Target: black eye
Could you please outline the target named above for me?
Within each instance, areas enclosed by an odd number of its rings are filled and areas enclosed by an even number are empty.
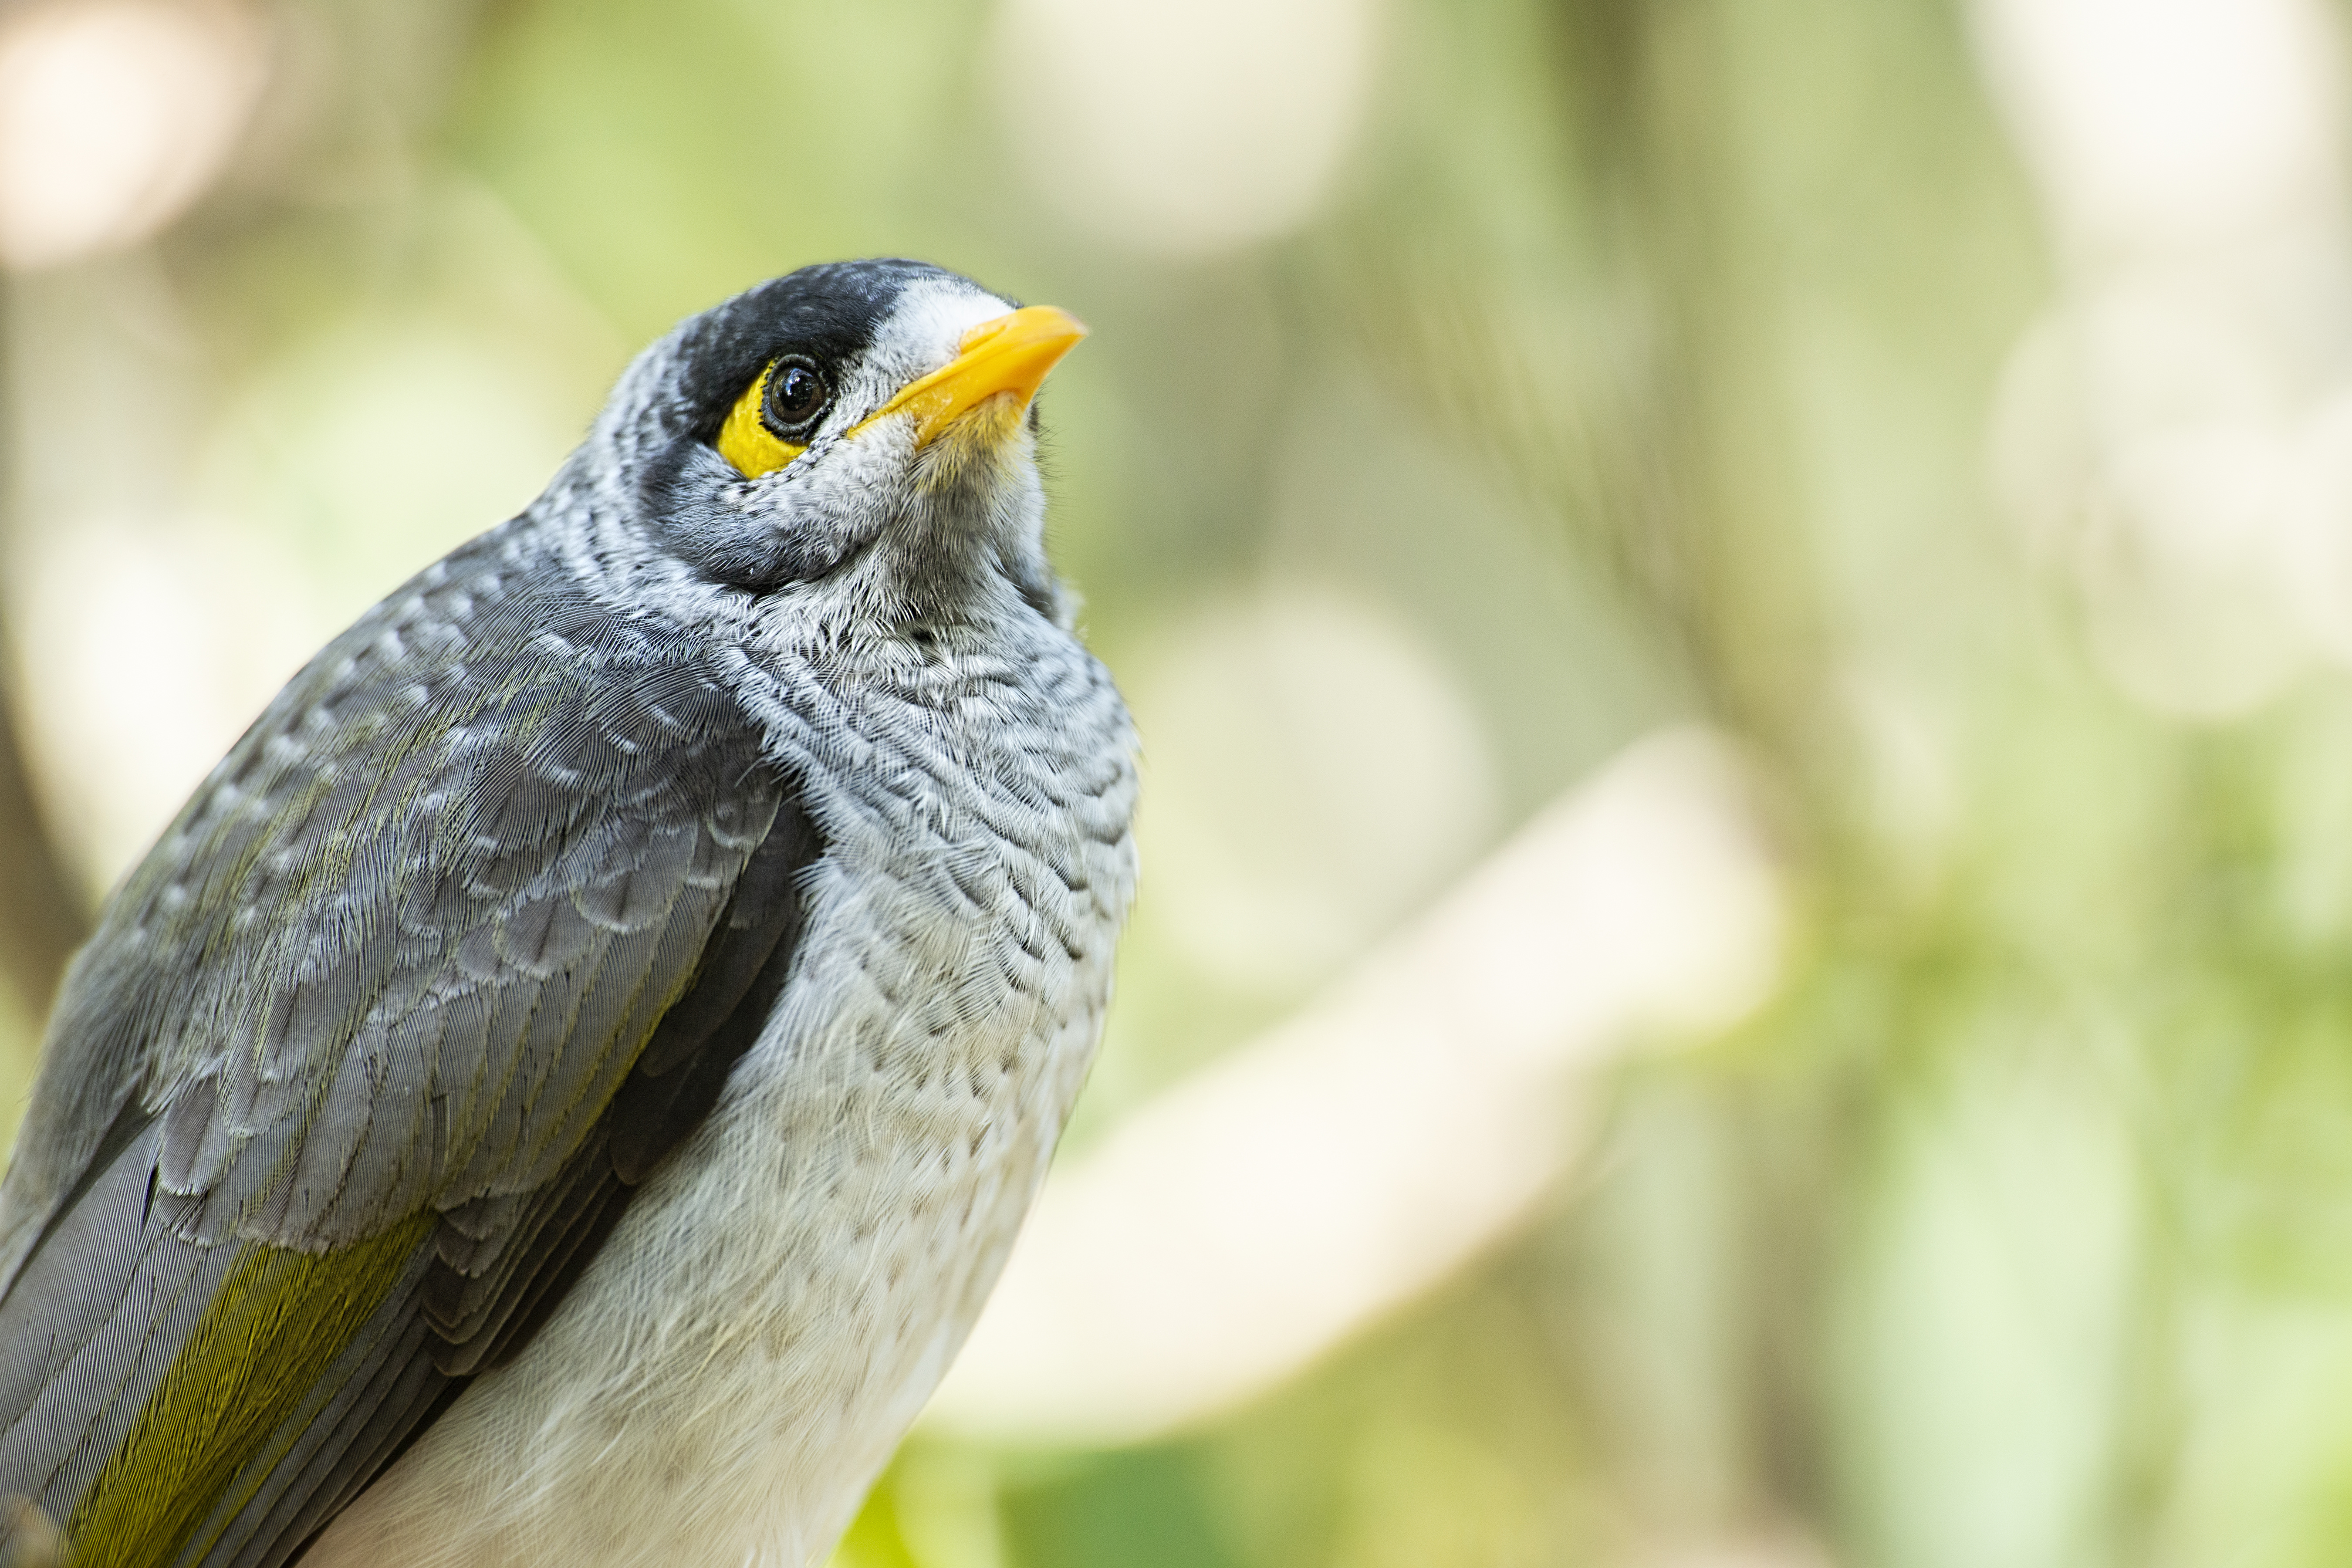
[[[830,400],[830,389],[824,374],[813,365],[796,359],[781,360],[768,375],[761,416],[769,429],[779,437],[795,441],[803,439],[825,409]]]

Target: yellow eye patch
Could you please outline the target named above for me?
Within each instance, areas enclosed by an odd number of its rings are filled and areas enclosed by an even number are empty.
[[[718,450],[747,478],[756,478],[783,467],[806,449],[804,445],[782,441],[767,428],[762,414],[767,385],[779,362],[768,365],[734,404],[717,440]]]

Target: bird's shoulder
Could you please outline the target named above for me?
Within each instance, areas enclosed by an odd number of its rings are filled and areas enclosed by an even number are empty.
[[[528,518],[486,535],[420,574],[324,648],[286,688],[207,779],[111,901],[62,994],[33,1110],[51,1152],[84,1162],[127,1107],[163,1115],[163,1188],[197,1202],[191,1226],[309,1246],[351,1241],[420,1206],[527,1189],[550,1176],[611,1096],[663,1011],[682,994],[741,871],[793,791],[763,750],[763,733],[693,639],[658,619],[616,612],[566,572]]]

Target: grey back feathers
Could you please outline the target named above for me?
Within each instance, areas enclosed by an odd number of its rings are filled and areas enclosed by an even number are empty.
[[[425,570],[319,654],[236,745],[111,900],[63,990],[16,1159],[0,1190],[0,1497],[27,1496],[60,1525],[142,1542],[121,1562],[287,1563],[483,1372],[520,1354],[589,1268],[639,1190],[700,1129],[772,1020],[824,1003],[795,989],[831,850],[982,823],[989,842],[1033,843],[1087,909],[1084,926],[1039,924],[1033,896],[961,897],[972,921],[1013,921],[1045,962],[1101,973],[1128,895],[1133,744],[1108,680],[1072,639],[1041,548],[1034,470],[1025,461],[986,481],[926,482],[908,450],[842,434],[953,343],[940,323],[1006,307],[961,279],[911,262],[814,268],[763,286],[684,325],[632,366],[590,439],[531,510]],[[837,405],[789,477],[747,482],[709,447],[730,400],[785,349],[825,365]],[[204,1398],[235,1403],[251,1427],[234,1442],[159,1430]],[[163,1441],[188,1495],[169,1507],[122,1497]],[[222,1340],[262,1337],[289,1372],[276,1380],[236,1366]],[[944,880],[1003,886],[1008,872],[973,863],[936,867]],[[344,1269],[334,1295],[303,1283],[318,1259]],[[983,1006],[986,987],[908,1008]]]

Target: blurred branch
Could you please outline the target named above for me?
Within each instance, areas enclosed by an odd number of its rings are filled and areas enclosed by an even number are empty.
[[[1554,67],[1575,121],[1570,139],[1601,235],[1604,292],[1638,329],[1620,342],[1613,384],[1601,386],[1600,503],[1591,521],[1619,574],[1677,645],[1716,715],[1786,761],[1801,751],[1822,658],[1805,550],[1785,455],[1780,356],[1769,326],[1780,316],[1763,236],[1745,223],[1721,7],[1694,0],[1553,0]]]
[[[32,788],[9,687],[0,681],[0,974],[31,1016],[44,1017],[68,959],[87,935],[86,917]],[[0,502],[0,529],[14,525],[15,496]],[[0,367],[5,366],[7,342],[0,337]],[[5,420],[12,434],[0,439],[13,440],[14,419]],[[5,292],[0,292],[0,309],[7,303]]]
[[[1720,8],[1699,0],[1550,0],[1545,7],[1549,69],[1559,88],[1564,270],[1529,271],[1500,220],[1465,208],[1459,221],[1430,221],[1463,197],[1426,180],[1402,187],[1333,260],[1347,279],[1360,340],[1432,388],[1457,438],[1483,450],[1605,575],[1685,676],[1710,720],[1736,729],[1785,766],[1804,755],[1824,657],[1780,416],[1786,393],[1773,326],[1783,315],[1761,237],[1745,221]]]
[[[11,703],[0,696],[0,971],[34,1016],[44,1014],[68,959],[87,934],[85,921],[28,785]]]

